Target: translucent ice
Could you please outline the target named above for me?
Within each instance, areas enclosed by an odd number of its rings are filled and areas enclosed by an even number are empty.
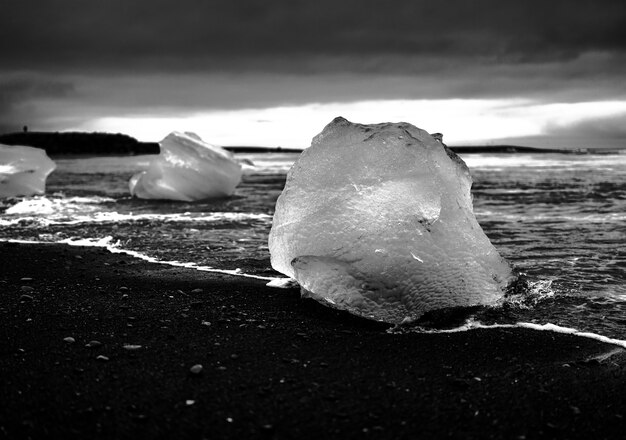
[[[56,167],[55,163],[50,159],[42,149],[24,146],[9,146],[0,144],[0,197],[28,196],[36,194],[43,194],[45,191],[46,180],[48,176]]]
[[[510,267],[491,244],[474,217],[470,190],[472,182],[467,166],[458,156],[426,132],[407,123],[385,123],[373,125],[354,124],[342,118],[336,118],[319,134],[290,170],[285,187],[277,202],[269,243],[273,268],[299,281],[303,295],[367,318],[395,323],[417,319],[427,311],[449,307],[494,304],[501,298],[506,287],[514,278]]]
[[[228,196],[232,194],[241,179],[242,167],[234,158],[232,154],[220,147],[206,143],[193,133],[185,133],[173,132],[160,142],[160,154],[152,160],[147,170],[133,176],[128,183],[131,195],[145,199],[164,199],[184,201],[193,201]]]

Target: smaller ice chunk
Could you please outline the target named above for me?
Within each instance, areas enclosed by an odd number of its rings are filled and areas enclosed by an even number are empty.
[[[38,148],[23,146],[11,146],[0,144],[0,198],[5,198],[19,196],[29,196],[37,194],[43,194],[45,191],[46,180],[49,174],[56,168],[56,164],[47,156],[44,150]]]
[[[131,195],[144,199],[163,199],[183,201],[194,201],[228,196],[232,195],[242,176],[242,167],[230,152],[220,147],[204,142],[198,135],[191,133],[172,132],[160,142],[160,154],[151,161],[147,170],[133,176],[128,183]]]

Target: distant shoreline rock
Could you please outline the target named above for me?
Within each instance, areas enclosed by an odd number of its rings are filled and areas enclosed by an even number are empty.
[[[159,154],[159,145],[155,142],[141,142],[130,136],[118,133],[82,132],[14,132],[0,135],[0,143],[7,145],[16,145],[29,146],[44,149],[49,156],[70,155],[126,155]]]

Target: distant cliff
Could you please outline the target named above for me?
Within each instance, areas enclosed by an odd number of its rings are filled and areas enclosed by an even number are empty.
[[[52,156],[59,155],[122,155],[159,154],[159,143],[141,142],[134,138],[125,134],[74,132],[16,132],[0,135],[0,143],[7,145],[19,145],[37,147],[45,150],[47,154]]]

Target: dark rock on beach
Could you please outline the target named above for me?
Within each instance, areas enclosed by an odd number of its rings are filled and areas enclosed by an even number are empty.
[[[298,289],[268,289],[264,281],[147,263],[96,248],[0,243],[0,370],[4,379],[0,383],[0,438],[279,438],[457,438],[461,439],[622,438],[626,425],[626,356],[618,347],[574,336],[522,329],[495,329],[443,334],[388,333],[388,326],[358,319],[300,298]],[[34,291],[24,300],[24,277]],[[123,259],[124,271],[113,271]]]

